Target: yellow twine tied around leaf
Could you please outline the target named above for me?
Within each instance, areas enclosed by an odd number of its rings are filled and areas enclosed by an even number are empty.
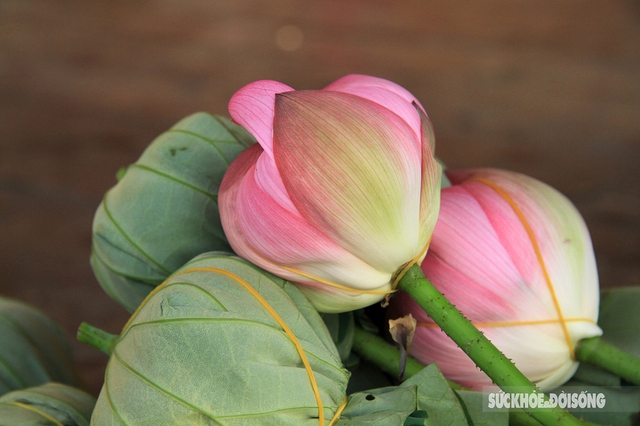
[[[194,272],[211,272],[220,274],[233,280],[242,286],[258,301],[280,326],[293,343],[307,372],[318,407],[318,418],[320,426],[324,426],[324,411],[322,401],[314,374],[302,345],[295,335],[284,321],[271,305],[248,283],[240,277],[228,271],[222,269],[210,267],[194,267],[178,273],[172,277],[188,274]]]
[[[314,374],[303,348],[299,341],[295,335],[280,316],[258,292],[248,283],[240,277],[228,271],[222,269],[210,267],[193,267],[177,273],[171,276],[161,284],[155,288],[150,292],[132,315],[123,328],[123,332],[126,330],[145,304],[172,279],[176,277],[194,272],[210,272],[217,273],[230,278],[244,287],[251,295],[255,297],[258,301],[280,326],[293,343],[308,374],[312,390],[314,394],[318,407],[318,417],[320,426],[324,426],[324,410],[322,401]]]
[[[339,421],[340,417],[346,406],[348,401],[348,397],[346,395],[345,397],[337,409],[329,423],[328,426],[333,426]]]

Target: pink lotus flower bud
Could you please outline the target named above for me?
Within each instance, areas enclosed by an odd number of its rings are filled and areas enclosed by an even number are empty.
[[[279,276],[296,283],[320,312],[342,312],[367,306],[380,300],[391,291],[396,273],[408,262],[424,258],[438,214],[441,168],[434,158],[434,139],[432,127],[421,105],[407,90],[391,82],[370,76],[348,75],[320,90],[297,91],[276,81],[257,81],[242,88],[230,99],[229,110],[233,120],[253,134],[259,143],[249,148],[231,164],[221,184],[219,199],[221,221],[231,246],[238,255]]]
[[[533,382],[543,390],[556,387],[567,381],[579,366],[573,354],[580,339],[598,336],[603,332],[596,324],[598,314],[599,296],[597,269],[589,233],[579,213],[568,199],[551,187],[534,179],[514,172],[486,169],[445,171],[454,186],[442,190],[440,213],[429,252],[421,266],[428,279],[470,320]],[[405,294],[400,294],[392,300],[392,309],[400,316],[412,313],[418,322],[410,353],[424,363],[436,362],[447,378],[476,389],[493,385],[491,381],[426,315],[418,305]]]

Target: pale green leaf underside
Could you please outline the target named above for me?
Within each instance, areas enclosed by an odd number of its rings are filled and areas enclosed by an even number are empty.
[[[235,280],[214,271],[222,269],[250,284],[289,327],[303,348],[316,380],[327,420],[331,417],[344,398],[348,375],[340,362],[339,355],[321,318],[296,287],[238,258],[220,253],[207,253],[187,263],[146,300],[123,331],[107,368],[105,382],[94,415],[94,425],[170,425],[179,424],[202,425],[317,425],[318,408],[308,374],[293,343],[274,318],[256,298]]]
[[[338,314],[333,314],[321,313],[321,317],[323,320],[340,355],[342,362],[346,365],[350,356],[353,343],[353,338],[355,323],[352,311]]]
[[[470,424],[473,426],[507,426],[509,423],[509,413],[507,412],[489,411],[485,409],[486,403],[482,392],[458,390],[456,392],[465,408],[466,413],[471,420]]]
[[[94,219],[91,263],[97,278],[107,293],[132,313],[148,293],[174,271],[194,256],[211,250],[230,250],[222,229],[217,206],[217,194],[221,180],[230,162],[255,140],[246,131],[225,118],[198,112],[184,119],[152,142],[136,163],[130,166],[118,184],[107,193],[97,211]]]

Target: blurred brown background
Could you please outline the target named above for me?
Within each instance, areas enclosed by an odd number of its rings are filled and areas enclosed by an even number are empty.
[[[0,294],[29,302],[50,315],[73,338],[79,322],[86,321],[117,334],[129,315],[102,292],[89,267],[92,217],[105,191],[114,185],[116,170],[135,161],[151,140],[186,115],[202,110],[225,115],[228,98],[242,86],[256,79],[277,79],[299,89],[320,88],[347,73],[365,73],[393,80],[407,88],[421,100],[434,124],[438,138],[437,153],[449,167],[493,166],[525,172],[562,190],[581,210],[592,233],[603,288],[640,284],[640,3],[635,0],[483,0],[479,1],[285,0],[142,0],[78,1],[0,0]],[[107,356],[74,342],[74,349],[89,391],[98,393]]]

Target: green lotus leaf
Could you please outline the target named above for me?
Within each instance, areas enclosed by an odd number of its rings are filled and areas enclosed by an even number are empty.
[[[640,303],[640,287],[625,287],[603,291],[601,295],[600,310],[598,323],[603,330],[603,340],[635,356],[640,356],[640,311],[638,307]]]
[[[190,259],[204,252],[230,249],[221,225],[218,211],[217,194],[222,177],[231,161],[256,140],[249,133],[226,118],[203,113],[197,113],[182,120],[151,143],[137,162],[129,167],[116,185],[107,192],[94,217],[91,265],[98,280],[106,292],[129,311],[133,312],[149,292]]]
[[[77,385],[77,375],[73,361],[70,344],[62,330],[51,319],[35,308],[14,300],[0,297],[0,396],[10,391],[35,386],[52,381],[60,382],[72,385]]]
[[[95,404],[96,399],[85,392],[73,387],[58,383],[47,383],[47,384],[11,392],[0,397],[0,426],[89,426],[91,414]]]
[[[463,405],[467,416],[469,420],[469,424],[475,426],[506,426],[510,424],[509,414],[514,414],[504,411],[490,411],[485,408],[485,397],[482,392],[466,390],[455,390],[456,393],[459,398],[461,405]],[[519,419],[523,419],[531,424],[539,426],[540,425],[521,409],[515,416]],[[514,421],[512,424],[524,426]]]
[[[92,419],[92,425],[204,425],[223,424],[227,426],[248,425],[326,425],[344,400],[349,374],[341,364],[339,354],[323,321],[309,302],[295,286],[237,257],[220,252],[204,254],[187,263],[150,294],[132,316],[112,348],[103,386]]]
[[[416,425],[429,426],[460,425],[465,426],[472,423],[466,413],[460,401],[434,362],[398,386],[385,387],[356,393],[349,396],[347,404],[336,426],[403,426]],[[499,413],[503,416],[495,425],[507,425],[507,413]]]
[[[322,313],[320,314],[331,336],[333,341],[337,348],[343,364],[348,367],[355,356],[351,351],[353,343],[353,338],[355,323],[353,315],[353,312],[343,312],[345,313],[334,314]]]

